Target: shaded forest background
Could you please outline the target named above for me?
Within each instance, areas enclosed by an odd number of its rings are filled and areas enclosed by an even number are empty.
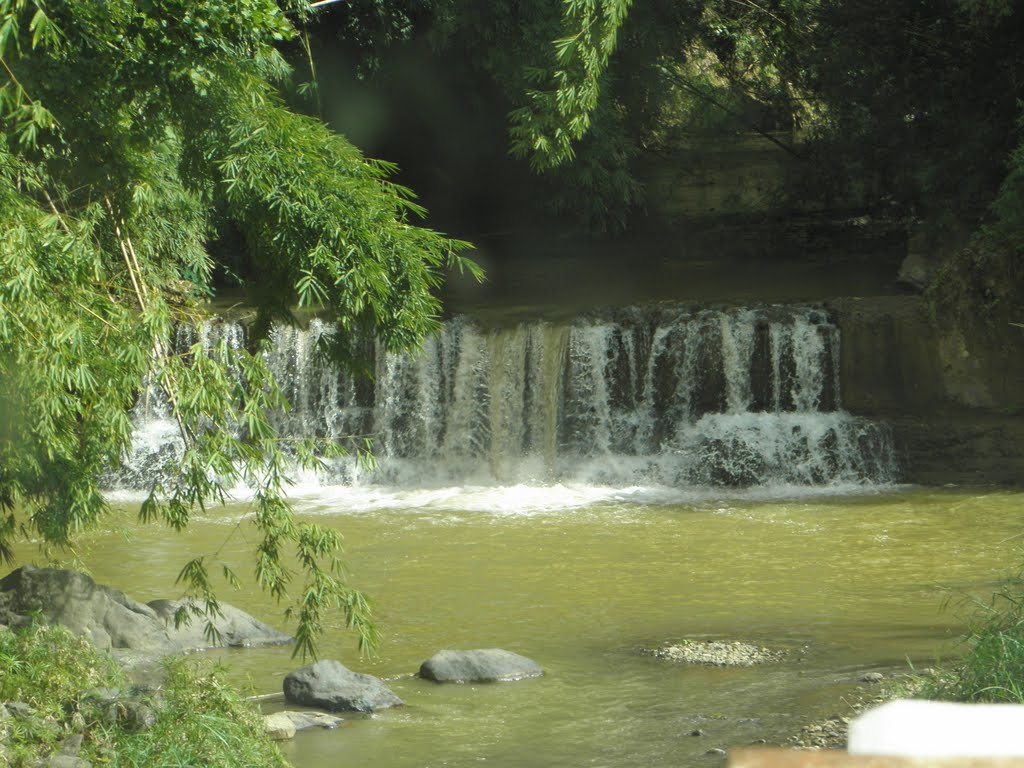
[[[358,0],[325,7],[292,56],[300,70],[305,57],[319,89],[294,94],[371,156],[391,159],[431,213],[431,225],[472,239],[532,226],[555,234],[572,230],[605,239],[639,229],[678,226],[650,181],[651,170],[678,163],[681,153],[740,148],[753,137],[785,155],[785,173],[770,205],[773,216],[814,210],[866,215],[901,228],[946,266],[931,289],[938,302],[960,314],[994,313],[1011,320],[1021,300],[1022,272],[1019,256],[1024,228],[1021,127],[1024,8],[1010,0],[966,1],[716,0],[712,2],[558,3]],[[553,89],[572,90],[556,73],[572,69],[561,56],[587,25],[611,27],[615,5],[623,12],[614,49],[605,67],[595,67],[599,95],[589,114],[589,129],[566,157],[552,159],[523,142],[523,128],[551,106],[543,100]],[[586,63],[587,51],[582,46],[569,54]],[[927,278],[939,276],[938,264],[930,265]]]

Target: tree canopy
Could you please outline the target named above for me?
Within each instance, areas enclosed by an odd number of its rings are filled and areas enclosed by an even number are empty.
[[[1009,169],[1009,154],[1017,144],[1022,60],[1018,43],[1024,11],[1014,0],[857,2],[846,0],[562,0],[499,0],[484,6],[463,0],[421,2],[352,0],[343,13],[325,14],[315,27],[323,49],[340,50],[344,68],[381,99],[398,106],[402,119],[375,126],[383,141],[361,136],[390,155],[409,145],[430,163],[443,160],[448,176],[437,181],[427,171],[409,176],[428,199],[436,181],[442,201],[465,189],[473,202],[490,193],[498,205],[537,201],[544,209],[555,209],[597,231],[620,229],[644,207],[644,189],[638,167],[646,155],[670,163],[679,144],[699,147],[703,139],[761,134],[795,158],[788,201],[808,207],[857,207],[900,219],[921,219],[942,229],[951,220],[993,220],[989,207]],[[434,101],[438,94],[457,94],[424,120],[414,89]],[[528,164],[539,173],[539,181],[521,175]],[[418,158],[405,155],[403,165],[416,170]],[[340,114],[337,122],[348,127],[356,122]],[[347,102],[353,91],[345,89],[336,101]],[[521,163],[506,158],[509,148]]]
[[[311,651],[325,611],[340,605],[364,642],[374,639],[366,599],[345,583],[339,564],[340,537],[332,530],[296,521],[284,497],[290,460],[313,465],[335,448],[307,441],[285,446],[269,425],[268,411],[285,405],[256,345],[248,351],[197,348],[175,355],[171,343],[174,324],[195,316],[189,296],[210,295],[232,261],[216,248],[217,238],[242,240],[244,272],[262,331],[297,305],[322,306],[340,324],[333,353],[351,361],[360,336],[370,331],[392,349],[413,345],[438,326],[437,287],[450,266],[476,269],[460,255],[467,245],[412,223],[422,212],[408,190],[389,181],[393,166],[365,157],[341,135],[286,106],[279,91],[291,70],[278,47],[295,38],[308,4],[267,0],[43,2],[39,0],[1,0],[0,5],[0,462],[0,557],[10,561],[14,536],[35,536],[64,547],[107,511],[99,479],[122,460],[131,443],[130,407],[152,381],[166,393],[186,446],[169,480],[154,483],[141,515],[179,529],[240,481],[252,488],[259,542],[254,555],[257,582],[297,614],[299,652]],[[182,579],[205,612],[216,611],[212,558],[199,556],[182,568]],[[285,567],[294,556],[298,571]]]

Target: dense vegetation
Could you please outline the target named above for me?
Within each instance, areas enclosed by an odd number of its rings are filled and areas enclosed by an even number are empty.
[[[128,707],[112,704],[111,695],[128,695],[131,689],[110,657],[62,628],[37,625],[14,631],[0,629],[0,661],[5,673],[0,678],[0,702],[5,702],[4,717],[0,718],[0,765],[34,765],[82,737],[73,754],[93,765],[163,766],[212,765],[245,768],[268,768],[288,765],[266,734],[259,711],[224,684],[216,670],[200,670],[184,660],[169,662],[162,691],[136,691],[129,700],[145,713],[145,723]]]
[[[953,665],[948,667],[934,677],[917,679],[917,695],[928,698],[959,701],[1000,702],[1024,704],[1024,588],[1020,577],[1011,578],[986,604],[971,600],[968,618],[968,630],[964,640],[965,647],[962,657]]]
[[[131,441],[130,407],[151,382],[165,391],[184,442],[183,452],[153,485],[141,515],[178,529],[241,481],[253,489],[258,544],[253,554],[257,582],[298,616],[298,651],[310,652],[325,610],[340,606],[365,643],[373,640],[366,599],[345,584],[337,557],[341,538],[333,531],[295,521],[283,496],[290,461],[313,465],[337,446],[281,443],[267,419],[268,410],[285,405],[257,347],[247,352],[220,348],[172,355],[173,324],[192,316],[192,301],[232,278],[241,281],[258,313],[257,336],[296,305],[323,306],[340,324],[330,352],[351,363],[368,331],[392,348],[410,346],[437,327],[439,304],[434,292],[448,266],[467,266],[459,254],[464,244],[410,223],[421,212],[408,191],[388,181],[392,166],[365,158],[352,144],[319,121],[286,108],[278,87],[291,73],[277,46],[294,38],[307,4],[257,0],[51,3],[3,0],[0,5],[0,460],[0,559],[10,560],[12,538],[20,534],[65,547],[107,510],[98,485],[104,472],[120,462]],[[216,613],[211,574],[222,569],[212,556],[199,555],[181,570],[186,587]],[[242,243],[241,254],[230,254],[218,241]],[[228,583],[238,578],[223,566]]]
[[[375,150],[389,148],[410,161],[428,191],[437,183],[426,168],[444,168],[443,193],[477,197],[479,161],[497,166],[509,149],[546,176],[549,193],[541,204],[557,203],[592,225],[622,226],[626,213],[643,199],[635,162],[641,155],[669,153],[678,143],[755,133],[772,138],[799,160],[790,193],[794,201],[856,206],[951,228],[963,217],[976,224],[1007,177],[1009,154],[1017,144],[1022,57],[1019,46],[1024,10],[1012,0],[853,3],[840,0],[702,0],[695,2],[592,0],[495,2],[484,10],[465,0],[435,0],[425,3],[360,1],[346,4],[345,12],[324,14],[315,27],[331,74],[324,91],[325,113]],[[504,176],[491,177],[491,196],[516,194],[505,184],[524,181],[507,161]],[[344,107],[355,95],[371,101],[377,120]],[[998,210],[1000,219],[1020,217],[1004,185]]]

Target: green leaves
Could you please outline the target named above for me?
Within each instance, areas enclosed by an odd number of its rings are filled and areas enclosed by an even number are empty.
[[[29,24],[29,31],[31,35],[31,45],[33,49],[44,47],[56,50],[63,39],[63,35],[54,23],[49,18],[41,6],[37,5],[36,9]]]
[[[436,328],[440,307],[434,292],[448,267],[470,268],[460,253],[468,245],[408,224],[408,219],[422,212],[411,200],[409,191],[386,180],[391,165],[365,160],[354,146],[316,120],[287,111],[275,93],[256,77],[221,69],[216,110],[210,110],[201,130],[189,135],[192,153],[210,158],[209,172],[220,179],[214,193],[222,196],[227,214],[245,235],[255,270],[281,287],[261,307],[268,314],[292,304],[322,306],[330,310],[347,333],[373,332],[392,349],[415,344]]]
[[[220,668],[180,658],[168,661],[159,703],[143,693],[140,698],[156,717],[144,729],[132,718],[110,717],[110,702],[97,694],[97,690],[126,687],[123,673],[111,656],[63,628],[37,625],[0,633],[0,698],[22,702],[31,714],[5,723],[5,764],[22,765],[41,760],[55,762],[65,734],[87,729],[79,757],[90,764],[165,766],[217,765],[226,768],[283,768],[288,765],[267,735],[259,709],[223,681]]]
[[[601,91],[603,78],[617,44],[619,30],[627,16],[633,0],[563,0],[563,28],[567,34],[554,41],[554,67],[532,70],[531,79],[548,88],[528,91],[526,105],[510,112],[511,151],[515,155],[529,158],[534,167],[541,170],[557,166],[572,159],[574,155],[573,143],[587,134]]]
[[[240,271],[251,288],[262,329],[297,305],[322,308],[338,321],[334,356],[355,363],[366,340],[376,334],[390,349],[414,345],[435,328],[440,307],[435,292],[449,268],[480,271],[461,254],[468,245],[410,223],[423,212],[409,191],[388,181],[394,166],[369,159],[318,120],[289,111],[274,88],[288,69],[274,45],[296,34],[281,7],[270,0],[156,0],[143,4],[122,0],[41,3],[28,0],[0,0],[0,521],[0,558],[10,558],[12,538],[24,534],[63,547],[107,512],[100,479],[127,455],[132,441],[129,410],[155,386],[165,395],[184,444],[141,505],[140,518],[178,530],[241,484],[254,493],[254,579],[297,618],[298,654],[315,653],[315,639],[329,612],[339,611],[367,649],[376,639],[367,601],[345,583],[337,534],[296,521],[284,495],[295,463],[311,467],[342,448],[310,440],[294,445],[280,440],[267,415],[287,405],[263,358],[258,336],[249,350],[197,344],[182,354],[173,353],[175,329],[201,318],[196,296],[211,295],[220,273]],[[215,552],[196,554],[178,576],[191,601],[180,619],[216,616],[219,579],[235,588],[240,578]],[[239,233],[247,246],[241,257],[210,248],[214,236]]]

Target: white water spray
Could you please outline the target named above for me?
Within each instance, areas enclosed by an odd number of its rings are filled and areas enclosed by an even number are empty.
[[[888,483],[897,479],[891,440],[884,426],[844,413],[839,404],[839,332],[823,310],[800,307],[767,307],[732,310],[692,310],[676,307],[653,310],[629,309],[560,326],[541,322],[487,332],[465,316],[452,320],[416,354],[377,353],[375,383],[357,382],[328,363],[318,352],[320,336],[334,332],[332,326],[314,319],[306,329],[277,328],[267,360],[293,407],[274,418],[283,435],[331,438],[374,435],[378,468],[369,474],[343,462],[325,482],[403,488],[575,484],[617,487],[824,487]],[[136,486],[176,449],[166,409],[151,392],[149,410],[136,409],[136,449],[117,485]],[[232,322],[212,321],[197,329],[183,329],[179,343],[243,345],[245,328]]]

